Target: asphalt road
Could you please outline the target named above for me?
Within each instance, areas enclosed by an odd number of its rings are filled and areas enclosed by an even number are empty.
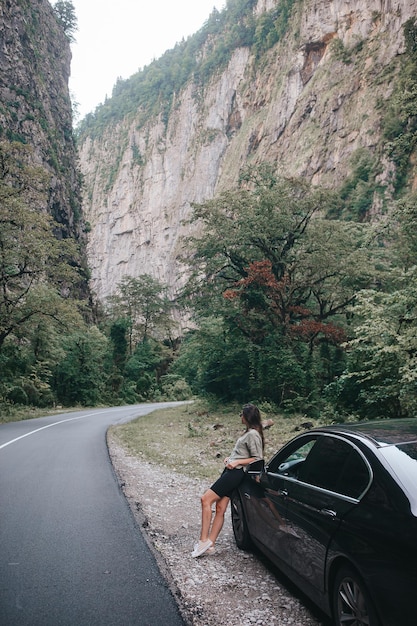
[[[174,599],[147,545],[119,488],[108,454],[106,443],[106,431],[109,425],[126,421],[161,406],[148,404],[108,409],[95,409],[0,425],[0,626],[179,626],[184,624]]]

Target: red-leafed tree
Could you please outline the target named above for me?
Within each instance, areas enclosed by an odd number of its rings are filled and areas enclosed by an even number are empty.
[[[344,328],[331,322],[318,319],[308,307],[295,304],[292,299],[291,281],[289,275],[284,275],[279,281],[273,273],[271,260],[252,262],[247,269],[247,277],[237,281],[235,286],[226,290],[223,295],[226,300],[240,299],[243,314],[239,324],[243,329],[249,317],[250,312],[256,313],[255,319],[267,321],[260,334],[262,339],[268,327],[279,329],[282,335],[291,338],[298,338],[309,343],[311,349],[320,337],[334,344],[339,344],[347,339]],[[253,304],[252,309],[248,308],[248,304],[252,299],[250,293],[256,291],[258,295],[257,304]]]
[[[328,219],[327,215],[333,214],[338,197],[334,192],[309,185],[305,180],[277,178],[269,165],[244,172],[237,190],[225,192],[216,198],[194,207],[192,222],[198,234],[187,239],[184,255],[190,266],[190,278],[184,292],[199,324],[204,319],[218,320],[218,338],[209,337],[213,346],[217,341],[215,361],[206,366],[213,372],[222,368],[220,353],[224,349],[224,358],[228,365],[223,370],[221,383],[228,394],[231,386],[227,387],[228,377],[233,375],[234,363],[228,363],[234,353],[236,369],[242,379],[245,362],[248,389],[259,395],[286,398],[299,392],[308,377],[318,379],[318,386],[326,384],[334,373],[328,363],[345,337],[346,313],[358,290],[376,283],[382,271],[379,249],[371,225]],[[201,352],[209,362],[210,348],[201,345]],[[326,370],[321,382],[316,370]],[[194,331],[193,342],[198,346],[198,331]],[[324,353],[327,361],[325,367],[320,361]],[[308,384],[302,393],[309,394]],[[197,368],[204,369],[204,364],[200,362]]]

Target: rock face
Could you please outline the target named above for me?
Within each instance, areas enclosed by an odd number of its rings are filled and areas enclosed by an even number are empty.
[[[58,236],[74,236],[78,238],[82,237],[81,218],[80,177],[77,168],[77,155],[72,130],[72,114],[68,86],[71,56],[69,42],[58,22],[49,0],[2,0],[0,4],[0,140],[18,141],[31,146],[33,162],[43,166],[50,174],[50,189],[47,209],[60,225]]]
[[[235,184],[241,167],[248,163],[272,162],[282,174],[303,176],[315,183],[334,185],[341,183],[350,172],[352,155],[361,148],[374,153],[381,142],[381,107],[391,92],[396,70],[404,51],[403,24],[417,13],[417,0],[306,0],[295,4],[289,30],[284,39],[269,50],[265,64],[255,64],[248,48],[237,48],[226,68],[203,87],[190,83],[178,94],[166,121],[161,114],[140,127],[137,119],[131,117],[104,132],[98,140],[87,136],[80,147],[81,166],[86,182],[84,212],[91,225],[88,253],[93,289],[101,300],[111,294],[122,277],[148,273],[170,286],[173,294],[183,279],[178,259],[187,227],[182,222],[190,213],[190,204],[202,201]],[[281,0],[258,0],[255,15],[273,9]],[[379,176],[388,183],[393,166],[386,161]]]

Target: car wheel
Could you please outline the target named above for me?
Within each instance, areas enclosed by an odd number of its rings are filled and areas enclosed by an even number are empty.
[[[381,626],[375,610],[373,603],[361,578],[352,568],[345,566],[338,571],[333,588],[333,613],[335,626]]]
[[[235,540],[237,547],[243,550],[247,550],[251,547],[252,543],[249,533],[244,513],[242,502],[238,492],[234,492],[231,499],[231,514],[232,524]]]

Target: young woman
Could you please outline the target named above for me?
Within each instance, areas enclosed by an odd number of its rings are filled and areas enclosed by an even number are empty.
[[[259,409],[254,405],[248,404],[243,407],[241,415],[242,422],[246,427],[245,433],[237,440],[230,456],[224,460],[225,468],[222,474],[210,488],[201,496],[202,518],[200,540],[195,545],[191,557],[198,557],[207,552],[212,552],[217,538],[223,526],[225,513],[230,500],[231,493],[238,487],[244,476],[244,467],[254,461],[263,459],[264,439],[262,424]],[[216,506],[214,518],[212,521],[212,506],[215,502]]]

